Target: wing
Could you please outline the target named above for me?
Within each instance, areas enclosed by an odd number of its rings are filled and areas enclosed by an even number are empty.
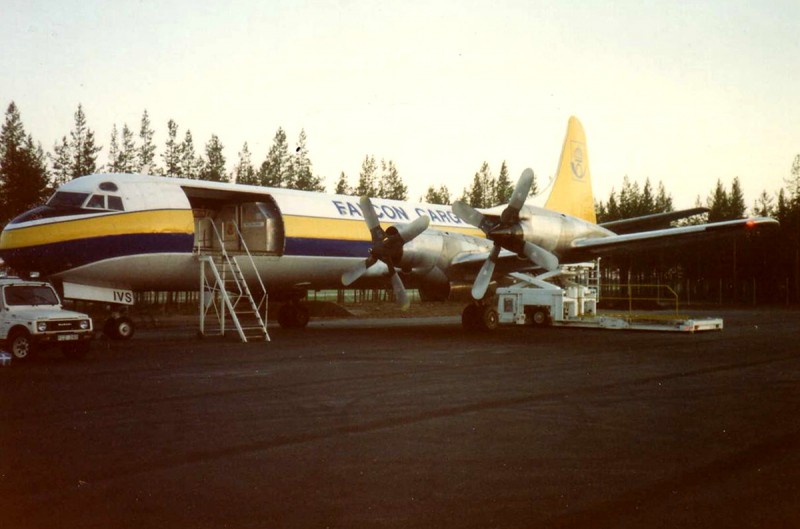
[[[639,250],[671,246],[677,243],[706,240],[731,235],[746,233],[780,226],[778,220],[766,217],[754,217],[756,218],[743,219],[641,232],[587,239],[573,240],[572,247],[575,252],[581,255],[595,256],[621,250]]]
[[[700,214],[709,212],[709,209],[704,207],[694,208],[664,213],[660,213],[603,223],[599,225],[618,234],[625,234],[667,228],[670,222]]]

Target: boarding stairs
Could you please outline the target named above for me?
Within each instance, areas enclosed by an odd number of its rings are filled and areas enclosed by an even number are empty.
[[[197,253],[200,263],[200,336],[225,335],[230,326],[235,329],[242,342],[257,341],[271,341],[267,329],[267,311],[268,301],[267,290],[257,271],[254,261],[238,228],[233,225],[241,250],[237,252],[228,251],[215,224],[209,220],[210,231],[218,244],[213,245],[213,249],[205,248],[198,248]],[[257,296],[251,291],[242,269],[242,264],[251,271],[257,282]]]

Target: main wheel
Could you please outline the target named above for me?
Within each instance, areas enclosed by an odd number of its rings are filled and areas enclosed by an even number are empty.
[[[278,323],[283,328],[303,328],[308,324],[310,317],[308,309],[301,305],[294,303],[288,303],[280,307],[278,314]]]
[[[29,333],[23,329],[19,329],[12,332],[9,337],[7,342],[11,353],[15,359],[22,360],[30,358],[34,352],[33,342]]]
[[[104,325],[104,334],[111,339],[116,340],[128,340],[132,338],[135,331],[135,327],[131,319],[125,316],[117,318],[109,318]]]
[[[497,329],[499,322],[499,317],[497,312],[495,308],[491,306],[485,306],[480,314],[479,326],[481,330],[490,331]]]

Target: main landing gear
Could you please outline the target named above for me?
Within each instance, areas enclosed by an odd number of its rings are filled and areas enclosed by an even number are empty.
[[[497,311],[494,306],[485,304],[480,302],[473,302],[466,306],[462,313],[462,325],[466,330],[475,331],[491,331],[497,328],[499,319]]]
[[[308,308],[297,301],[291,301],[281,306],[278,311],[278,323],[283,328],[302,328],[306,327],[309,321],[310,317]]]

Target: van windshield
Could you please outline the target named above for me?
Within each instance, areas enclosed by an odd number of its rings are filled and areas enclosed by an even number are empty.
[[[59,305],[59,300],[53,289],[47,286],[37,285],[12,285],[6,287],[5,294],[6,304],[10,306],[35,305]]]

